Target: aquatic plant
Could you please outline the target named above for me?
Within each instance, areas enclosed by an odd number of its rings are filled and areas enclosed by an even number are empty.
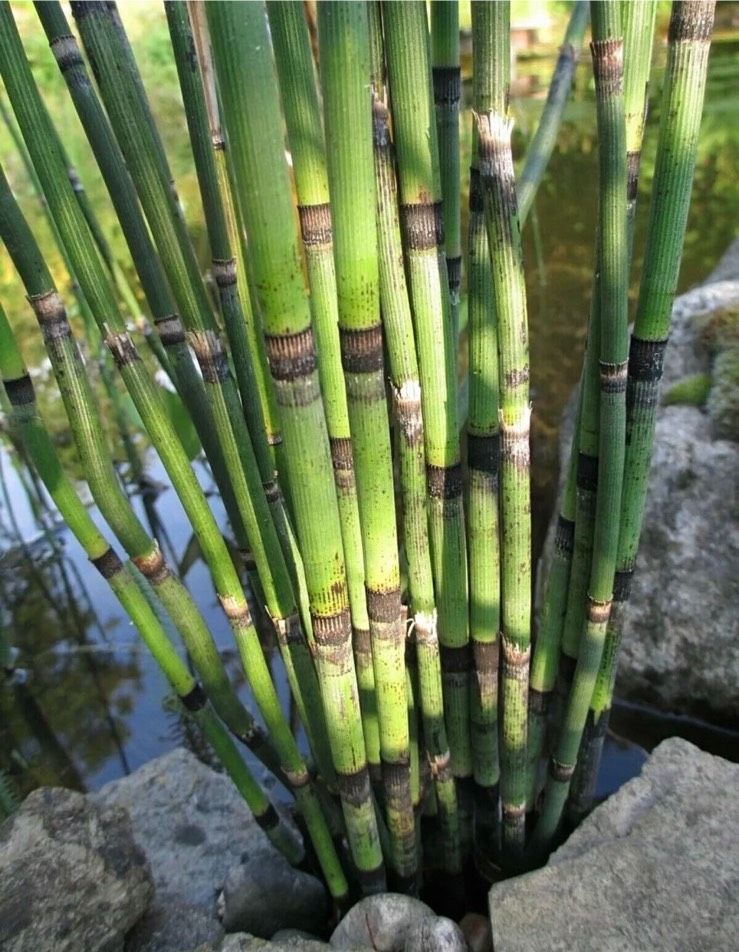
[[[85,350],[107,349],[190,521],[229,623],[263,727],[239,701],[196,603],[134,512],[112,466],[86,366],[55,283],[4,174],[0,178],[0,232],[35,312],[92,496],[131,563],[116,556],[68,482],[35,407],[33,389],[8,321],[0,311],[0,363],[11,425],[70,528],[112,588],[264,829],[292,863],[305,857],[242,759],[234,740],[249,747],[292,795],[320,869],[336,902],[391,887],[413,893],[430,863],[457,884],[471,858],[512,870],[539,861],[556,843],[565,817],[578,818],[590,805],[612,696],[623,618],[644,509],[661,370],[689,203],[713,14],[712,2],[674,2],[645,260],[629,352],[627,294],[655,3],[606,1],[590,4],[599,147],[599,210],[589,331],[571,456],[538,626],[532,606],[529,345],[521,231],[555,142],[587,22],[588,4],[577,0],[540,122],[517,176],[511,146],[509,4],[472,0],[472,148],[467,239],[461,237],[459,13],[455,2],[422,3],[317,3],[318,48],[314,51],[300,2],[169,3],[165,7],[204,215],[215,294],[199,268],[148,97],[114,3],[71,3],[84,57],[58,2],[37,3],[37,12],[105,181],[158,334],[141,348],[120,304],[130,299],[90,206],[69,176],[63,147],[37,88],[9,4],[0,5],[0,70],[32,169],[86,312]],[[154,363],[166,370],[189,414],[225,507],[239,558],[233,558],[152,375]],[[281,705],[246,594],[268,621],[307,742],[301,747]],[[469,407],[459,398],[460,295],[467,292]],[[181,638],[202,687],[178,654],[162,617]]]

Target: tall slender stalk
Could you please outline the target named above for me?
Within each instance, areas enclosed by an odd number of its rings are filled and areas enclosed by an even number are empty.
[[[303,553],[313,619],[317,661],[333,757],[352,855],[364,892],[381,891],[385,885],[385,873],[370,788],[351,638],[351,626],[340,522],[329,443],[319,385],[309,303],[305,295],[283,146],[280,111],[264,8],[261,3],[235,4],[212,1],[206,8],[237,185],[252,256],[253,267],[266,334],[268,354],[284,431],[285,457],[300,546]]]
[[[494,102],[492,111],[478,114],[479,158],[493,279],[493,294],[498,331],[500,416],[501,570],[501,627],[503,710],[501,767],[501,794],[503,810],[503,847],[510,860],[516,861],[523,848],[526,802],[526,764],[527,716],[531,623],[531,548],[529,427],[530,421],[527,311],[521,243],[510,139],[512,125],[506,113]],[[495,4],[493,14],[493,30],[503,34],[494,47],[509,56],[509,4]]]
[[[590,808],[612,702],[619,653],[644,512],[655,427],[664,352],[669,334],[672,308],[678,277],[693,177],[704,96],[715,2],[674,3],[668,35],[668,57],[663,93],[652,198],[640,292],[630,347],[627,395],[626,450],[613,605],[607,631],[603,656],[590,707],[589,724],[591,729],[580,753],[586,767],[572,807],[579,816]]]
[[[333,222],[339,329],[355,467],[365,567],[365,581],[379,724],[385,804],[393,854],[393,866],[401,888],[413,890],[417,871],[413,807],[411,792],[408,708],[406,695],[404,626],[401,619],[400,583],[390,435],[385,393],[377,247],[371,100],[367,82],[370,74],[369,35],[366,4],[337,2],[318,6],[321,77],[327,140],[332,144],[327,156]]]
[[[475,670],[471,696],[471,719],[474,779],[479,789],[478,823],[491,828],[497,817],[497,790],[500,774],[498,742],[498,707],[500,596],[499,493],[499,403],[498,348],[491,263],[479,169],[476,122],[473,117],[469,201],[468,258],[469,409],[467,425],[467,530],[469,561],[469,618]],[[509,52],[503,30],[495,29],[492,4],[472,2],[473,58],[473,85],[472,106],[475,113],[505,112],[510,78]]]
[[[242,761],[228,734],[212,710],[205,695],[170,642],[155,612],[128,565],[124,565],[94,523],[62,469],[51,440],[38,414],[33,385],[24,365],[5,313],[0,305],[0,375],[11,405],[10,426],[20,440],[69,529],[81,545],[90,560],[107,582],[136,627],[186,711],[195,716],[210,743],[260,826],[276,847],[293,864],[299,864],[303,857],[302,845],[285,825],[246,765]]]
[[[431,53],[433,88],[436,114],[447,274],[450,294],[451,318],[456,337],[458,333],[462,259],[461,235],[460,130],[459,126],[461,86],[459,27],[459,6],[457,0],[433,0],[430,6],[431,20]]]
[[[333,774],[318,681],[307,641],[299,631],[290,631],[299,626],[292,582],[297,573],[289,570],[284,553],[292,554],[286,515],[279,485],[274,481],[273,467],[261,418],[256,407],[258,418],[252,420],[252,432],[248,436],[244,428],[233,430],[241,444],[251,436],[254,453],[241,461],[244,470],[251,470],[253,474],[247,488],[250,497],[256,500],[255,515],[264,537],[274,588],[260,574],[260,583],[266,597],[267,607],[274,624],[291,691],[321,772],[327,781],[333,782]],[[231,247],[214,158],[210,145],[205,99],[197,67],[197,56],[184,0],[168,0],[165,6],[200,186],[222,314],[231,336],[237,342],[239,367],[246,378],[244,385],[245,407],[254,406],[254,375],[244,331],[244,317],[237,288],[236,261],[231,254]],[[258,505],[263,497],[258,484],[261,480],[265,486],[264,503]],[[279,538],[277,524],[284,525],[284,541]],[[264,571],[257,549],[257,568]],[[267,503],[275,520],[272,524]]]
[[[575,1],[549,87],[546,101],[534,136],[528,147],[525,160],[517,181],[519,216],[522,225],[526,221],[539,185],[554,148],[572,83],[588,21],[588,0]]]
[[[450,873],[459,874],[462,863],[456,786],[450,767],[450,755],[445,721],[439,643],[429,535],[421,390],[410,303],[403,262],[394,156],[383,79],[384,62],[379,2],[370,6],[374,137],[381,311],[392,391],[394,417],[397,428],[400,485],[402,494],[403,536],[407,563],[412,629],[409,637],[414,641],[418,668],[420,704],[423,726],[423,735],[433,780],[443,843],[443,862]]]
[[[590,4],[593,29],[592,55],[595,79],[599,143],[599,183],[600,189],[598,246],[600,315],[599,372],[600,376],[599,461],[592,562],[588,590],[586,620],[578,652],[576,669],[549,769],[542,808],[534,833],[533,849],[546,848],[557,831],[567,796],[601,660],[613,595],[619,532],[619,518],[624,465],[626,416],[628,256],[626,189],[627,176],[623,89],[623,39],[620,4],[615,0]]]
[[[62,167],[59,154],[53,150],[53,138],[46,129],[46,117],[8,5],[0,7],[0,69],[23,135],[83,291],[91,306],[96,320],[153,443],[176,490],[196,534],[224,610],[230,623],[252,691],[279,753],[284,772],[301,808],[331,891],[337,897],[345,895],[347,884],[307,771],[279,703],[239,578],[222,536],[156,390],[119,315],[113,286]],[[53,289],[33,300],[38,318],[47,328],[47,342],[66,321],[60,298]],[[219,359],[206,362],[206,375],[216,380],[221,376]],[[147,550],[151,557],[150,574],[157,573],[163,561],[160,552]],[[149,546],[145,535],[137,541],[143,547]],[[87,19],[97,19],[87,8]]]
[[[366,750],[371,775],[378,783],[381,779],[379,726],[365,581],[364,557],[346,388],[342,366],[332,222],[324,133],[307,22],[301,4],[268,2],[267,6],[295,179],[302,236],[311,291],[313,325],[318,356],[319,378],[323,397],[337,493],[352,622],[355,663],[359,688]]]
[[[96,502],[111,528],[138,568],[155,588],[184,642],[218,711],[234,732],[272,769],[279,769],[279,759],[273,752],[263,733],[236,698],[209,632],[188,592],[168,568],[156,544],[147,534],[135,515],[113,469],[81,358],[71,332],[61,300],[33,237],[13,197],[4,175],[0,172],[0,234],[20,274],[39,322],[87,479]]]
[[[467,600],[467,562],[457,406],[456,346],[450,316],[450,302],[444,250],[440,175],[430,67],[429,39],[425,4],[420,0],[383,4],[386,50],[398,167],[401,231],[403,236],[420,374],[433,576],[437,610],[446,721],[453,774],[461,779],[472,774],[469,691],[470,677],[470,654]]]

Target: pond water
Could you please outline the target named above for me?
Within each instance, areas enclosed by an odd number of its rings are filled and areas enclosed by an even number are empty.
[[[9,675],[0,691],[0,764],[22,793],[42,783],[94,789],[182,742],[207,759],[207,749],[191,724],[166,703],[166,685],[109,590],[89,565],[18,458],[0,450],[0,653]],[[562,409],[579,375],[589,302],[596,206],[596,134],[589,58],[584,52],[555,152],[524,236],[527,270],[534,411],[534,491],[535,547],[540,545],[552,507],[557,478],[557,429]],[[712,52],[706,111],[679,290],[695,284],[709,272],[733,236],[739,202],[734,164],[739,144],[739,105],[734,94],[739,70],[736,40],[716,43]],[[137,511],[148,522],[191,589],[243,698],[249,699],[227,625],[181,509],[154,454],[138,441],[146,466],[149,492],[128,486]],[[202,221],[188,154],[182,145],[183,119],[161,13],[142,6],[132,37],[172,161],[196,246],[204,255]],[[117,229],[81,133],[28,9],[20,16],[35,69],[75,164],[79,167],[117,253],[126,261]],[[0,269],[0,294],[21,335],[27,359],[37,370],[38,398],[73,475],[81,476],[68,441],[56,391],[46,371],[36,328],[6,256]],[[626,737],[649,748],[668,734],[681,733],[736,758],[737,735],[712,733],[707,727],[618,708],[615,724]],[[554,60],[544,56],[517,63],[513,108],[517,121],[516,146],[521,154],[535,125]],[[638,282],[658,116],[658,97],[653,94],[645,146],[636,234],[632,297]],[[598,786],[602,794],[640,770],[644,751],[613,738]],[[0,136],[4,164],[24,207],[47,247],[51,241],[19,162],[3,132]],[[271,659],[283,702],[289,703],[280,662],[277,656]],[[659,88],[664,50],[658,43],[653,91]],[[66,284],[61,264],[51,251],[55,274]],[[218,497],[210,494],[215,513],[225,523]],[[205,488],[210,488],[207,471],[199,469]],[[469,123],[465,116],[463,141],[468,139]]]

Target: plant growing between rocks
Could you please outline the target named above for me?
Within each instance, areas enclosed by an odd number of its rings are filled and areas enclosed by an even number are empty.
[[[462,241],[458,13],[454,2],[406,3],[317,3],[317,62],[300,2],[169,2],[165,6],[205,217],[215,295],[200,271],[136,63],[114,3],[71,3],[81,48],[56,1],[35,6],[109,191],[157,332],[142,343],[127,324],[118,282],[91,208],[69,177],[63,148],[37,89],[8,3],[0,6],[0,73],[49,214],[89,313],[82,349],[106,348],[186,511],[231,627],[261,723],[239,701],[197,606],[133,511],[113,469],[85,364],[53,279],[4,175],[0,176],[0,232],[38,321],[91,492],[128,562],[123,562],[94,524],[64,473],[36,410],[33,389],[9,322],[0,311],[0,365],[13,428],[71,530],[109,584],[272,842],[295,865],[306,856],[237,751],[246,744],[293,796],[313,856],[336,903],[387,889],[416,893],[428,868],[441,869],[454,890],[472,864],[512,871],[543,861],[569,823],[590,809],[607,722],[646,495],[661,371],[689,204],[713,15],[713,2],[674,2],[645,258],[630,345],[627,291],[655,3],[605,0],[590,5],[599,148],[599,210],[590,319],[572,451],[539,624],[532,607],[528,334],[521,231],[552,149],[587,23],[588,4],[575,2],[543,116],[517,179],[510,145],[510,4],[473,0],[472,151],[468,235]],[[151,374],[155,361],[166,370],[191,418],[226,509],[239,558],[232,557]],[[307,744],[301,749],[277,694],[256,625],[275,638]],[[468,301],[469,406],[460,399],[458,373],[460,288]],[[198,678],[189,671],[170,636],[178,632]]]

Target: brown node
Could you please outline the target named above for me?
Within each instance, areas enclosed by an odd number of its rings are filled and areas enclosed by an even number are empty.
[[[309,774],[305,767],[301,765],[299,769],[292,771],[283,767],[283,771],[288,782],[291,788],[296,789],[300,788],[309,784],[310,780]]]
[[[593,62],[593,71],[596,83],[596,92],[603,96],[614,96],[620,94],[623,88],[623,38],[613,38],[612,39],[594,40],[591,44],[591,50]]]
[[[484,214],[484,193],[481,176],[479,170],[475,167],[470,167],[470,174],[469,197],[469,209],[471,213]]]
[[[108,547],[105,552],[101,555],[90,560],[96,568],[105,579],[110,579],[122,569],[122,562],[112,547]]]
[[[352,626],[352,637],[353,647],[356,654],[371,655],[371,634],[369,629],[359,629]]]
[[[251,615],[248,604],[243,596],[225,595],[217,595],[224,612],[232,625],[245,628],[251,627],[252,621]]]
[[[462,470],[461,463],[455,463],[447,467],[427,464],[426,469],[428,493],[433,498],[450,500],[461,497],[463,489]]]
[[[348,610],[343,610],[333,615],[327,616],[313,616],[313,626],[316,643],[321,647],[340,647],[346,645],[351,637],[351,625],[350,614]]]
[[[185,341],[185,335],[182,323],[178,314],[175,313],[155,319],[155,324],[159,338],[165,347],[175,345]]]
[[[104,342],[113,356],[114,361],[119,369],[127,365],[133,364],[140,359],[135,346],[128,332],[113,332],[108,330],[105,336]]]
[[[571,765],[562,763],[551,757],[549,764],[549,773],[552,779],[557,782],[568,783],[571,779],[575,769],[575,765]]]
[[[588,622],[595,624],[603,624],[607,623],[610,616],[612,600],[602,601],[598,601],[589,596],[587,597],[587,616]]]
[[[612,394],[625,393],[627,382],[627,370],[628,364],[626,361],[618,363],[609,363],[600,361],[599,365],[600,383],[601,393],[608,394]]]
[[[186,709],[191,712],[195,712],[202,709],[206,705],[207,701],[206,695],[199,684],[195,682],[191,690],[187,693],[180,696],[180,701]]]
[[[440,646],[441,670],[446,674],[466,674],[471,668],[471,654],[470,643],[464,645],[452,647],[444,645]]]
[[[400,205],[400,221],[404,237],[404,243],[409,250],[419,251],[433,249],[444,245],[444,235],[442,209],[442,202],[405,203]]]
[[[314,205],[299,205],[298,210],[302,239],[305,245],[309,248],[332,245],[332,221],[331,208],[329,203]]]
[[[344,370],[348,373],[360,374],[376,372],[383,369],[383,348],[382,325],[378,323],[370,328],[358,329],[339,328],[342,364]]]
[[[638,190],[638,180],[641,152],[639,150],[627,152],[627,201],[634,202],[637,200]]]
[[[496,676],[499,668],[499,643],[497,639],[495,641],[489,642],[472,641],[472,648],[474,660],[474,664],[476,672],[483,677]]]
[[[271,371],[276,381],[292,382],[302,377],[310,376],[316,369],[317,365],[312,327],[308,327],[296,333],[275,335],[265,334],[266,348]]]
[[[390,624],[397,621],[400,617],[401,606],[400,601],[400,589],[396,588],[388,591],[376,590],[366,587],[366,597],[368,614],[371,622]]]
[[[280,501],[281,495],[280,487],[276,480],[273,479],[263,485],[265,496],[269,505],[274,505]]]
[[[362,765],[358,770],[346,772],[337,771],[337,784],[341,800],[357,808],[363,806],[368,800],[370,796],[370,784],[368,768]]]
[[[210,330],[188,332],[187,338],[195,354],[202,373],[203,379],[206,383],[215,384],[224,382],[228,377],[229,373],[228,362],[224,345],[216,331]]]
[[[459,102],[461,94],[461,71],[459,66],[433,66],[432,72],[434,95],[434,100],[437,105],[454,105]]]
[[[237,276],[236,259],[233,257],[229,259],[212,259],[211,266],[213,277],[219,289],[223,289],[237,284]]]
[[[64,324],[68,326],[67,317],[61,296],[54,288],[40,294],[27,296],[39,323],[45,331],[46,325],[53,325]]]
[[[144,576],[154,585],[158,584],[166,580],[170,574],[165,562],[164,558],[155,541],[152,549],[144,555],[133,557],[131,561]]]
[[[713,27],[715,3],[711,0],[691,0],[691,2],[674,3],[668,31],[668,39],[670,43],[683,42],[709,42]]]

